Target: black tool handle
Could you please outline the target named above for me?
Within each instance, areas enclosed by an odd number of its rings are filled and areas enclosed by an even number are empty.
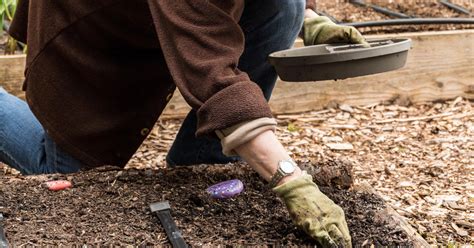
[[[188,247],[183,238],[181,233],[178,229],[175,223],[172,218],[171,214],[169,210],[161,210],[163,211],[158,211],[157,214],[162,224],[171,243],[173,247],[174,248],[186,248]]]

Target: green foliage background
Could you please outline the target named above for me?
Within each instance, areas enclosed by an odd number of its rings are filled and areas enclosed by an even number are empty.
[[[17,0],[0,0],[0,37],[4,35],[6,30],[8,29],[7,24],[11,22],[15,13],[17,5]],[[17,49],[19,45],[19,44],[16,40],[9,36],[5,45],[5,54],[14,54]],[[24,52],[26,48],[24,45]]]
[[[6,21],[12,22],[11,21],[16,10],[17,2],[17,0],[0,0],[0,24],[1,30],[0,32],[2,35],[6,27],[5,28]]]

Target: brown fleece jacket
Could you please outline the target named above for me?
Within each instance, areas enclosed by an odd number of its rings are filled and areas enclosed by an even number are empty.
[[[133,0],[63,0],[59,1],[43,0],[20,0],[9,34],[28,45],[25,88],[29,106],[48,133],[62,149],[81,161],[89,168],[106,164],[124,166],[146,137],[166,105],[177,86],[186,100],[198,112],[198,126],[197,135],[213,135],[215,131],[246,121],[263,117],[271,117],[271,112],[259,87],[248,78],[247,74],[237,69],[237,64],[244,47],[244,36],[238,24],[244,5],[244,0]]]

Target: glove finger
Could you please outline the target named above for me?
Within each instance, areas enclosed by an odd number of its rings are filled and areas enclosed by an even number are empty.
[[[330,26],[325,30],[325,35],[321,35],[320,39],[316,41],[321,44],[324,43],[330,44],[337,43],[341,43],[364,44],[368,44],[365,40],[365,39],[358,31],[358,30],[353,27],[347,26]]]
[[[331,35],[328,35],[326,39],[327,39],[325,43],[331,44],[336,43],[350,43],[351,41],[350,36],[347,34],[346,29],[347,28],[340,28],[339,26],[335,26],[331,32]]]
[[[320,237],[316,238],[316,239],[322,246],[323,247],[336,248],[338,247],[338,243],[332,239],[328,232],[324,231],[325,232],[320,232],[318,236]]]
[[[308,220],[308,221],[304,223],[301,227],[307,234],[317,241],[324,247],[337,247],[337,243],[332,239],[327,230],[323,227],[319,221],[314,221]]]
[[[365,46],[370,47],[370,46],[362,35],[356,28],[352,27],[350,27],[348,31],[348,37],[350,42],[353,43],[358,44],[362,44]]]
[[[344,242],[343,234],[341,232],[337,227],[336,225],[330,225],[328,229],[328,232],[331,238],[339,245],[339,244],[343,244]]]
[[[345,221],[345,217],[343,220],[336,224],[337,226],[337,227],[343,236],[344,242],[347,246],[347,247],[351,247],[351,237],[346,220]]]
[[[329,225],[328,231],[330,236],[336,243],[338,247],[343,247],[348,248],[352,247],[350,242],[351,241],[347,242],[345,237],[343,233],[339,229],[336,225],[331,225],[330,227]]]

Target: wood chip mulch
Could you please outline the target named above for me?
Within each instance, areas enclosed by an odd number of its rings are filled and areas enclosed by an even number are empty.
[[[396,12],[405,14],[412,17],[421,18],[468,18],[473,16],[461,13],[448,8],[440,3],[436,0],[426,0],[424,1],[364,1]],[[358,6],[345,1],[338,0],[338,1],[321,0],[317,2],[317,10],[336,19],[338,21],[343,23],[360,22],[375,21],[393,19],[393,17],[380,13],[369,7]],[[364,34],[375,34],[392,33],[409,32],[432,31],[470,29],[474,28],[474,25],[461,24],[446,24],[438,25],[403,25],[379,27],[372,27],[358,28]],[[455,1],[455,3],[469,10],[473,13],[474,6],[471,1]]]

